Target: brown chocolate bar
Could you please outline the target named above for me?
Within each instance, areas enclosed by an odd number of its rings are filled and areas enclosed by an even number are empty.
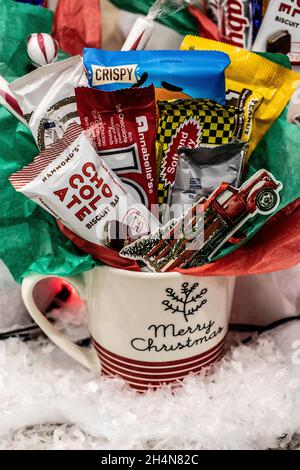
[[[282,30],[274,33],[268,37],[267,42],[267,46],[266,48],[267,52],[275,53],[288,54],[291,50],[291,34],[286,30]]]

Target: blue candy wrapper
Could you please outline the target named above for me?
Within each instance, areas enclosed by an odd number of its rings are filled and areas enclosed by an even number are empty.
[[[136,51],[106,51],[87,47],[84,51],[84,65],[87,73],[90,87],[108,91],[131,87],[146,86],[154,84],[157,100],[184,98],[208,98],[225,105],[225,70],[230,63],[229,55],[218,51],[182,51],[178,50],[168,51],[162,50],[148,51],[144,50]]]

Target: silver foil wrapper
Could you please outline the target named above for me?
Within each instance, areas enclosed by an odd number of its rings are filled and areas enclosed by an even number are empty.
[[[227,182],[234,186],[238,187],[240,182],[246,147],[245,143],[236,142],[214,147],[203,147],[195,149],[184,148],[180,150],[179,158],[176,173],[175,183],[172,194],[171,214],[176,218],[180,217],[185,210],[203,197],[207,197],[223,182]]]

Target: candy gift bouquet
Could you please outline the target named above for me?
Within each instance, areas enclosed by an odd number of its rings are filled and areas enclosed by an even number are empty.
[[[290,267],[300,261],[298,226],[300,222],[300,162],[299,153],[300,129],[296,122],[287,122],[289,102],[297,87],[300,76],[291,67],[290,61],[296,65],[300,53],[297,49],[299,31],[282,19],[278,29],[278,7],[284,18],[289,12],[273,0],[265,13],[260,2],[242,2],[245,18],[230,19],[230,0],[217,2],[178,2],[156,1],[146,17],[139,17],[120,52],[85,47],[81,55],[69,56],[59,51],[59,44],[49,33],[49,18],[44,17],[44,32],[22,31],[19,40],[22,55],[19,62],[0,63],[1,129],[1,256],[18,282],[31,273],[59,276],[73,276],[103,265],[143,274],[176,272],[188,276],[232,276],[269,272]],[[204,35],[186,35],[179,50],[144,50],[156,19],[172,20],[171,12],[187,6],[198,19]],[[41,8],[10,2],[34,16],[49,13]]]

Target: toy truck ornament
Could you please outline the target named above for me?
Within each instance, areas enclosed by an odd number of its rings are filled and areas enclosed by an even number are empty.
[[[276,180],[271,173],[265,170],[260,170],[245,182],[240,188],[236,188],[227,183],[223,183],[206,199],[201,200],[188,209],[180,219],[171,221],[151,235],[145,236],[122,249],[120,254],[125,257],[144,261],[152,271],[164,272],[179,268],[188,268],[207,264],[227,241],[233,240],[233,235],[237,233],[248,219],[259,213],[263,215],[270,215],[278,207],[280,200],[279,192],[282,188],[282,184]]]

